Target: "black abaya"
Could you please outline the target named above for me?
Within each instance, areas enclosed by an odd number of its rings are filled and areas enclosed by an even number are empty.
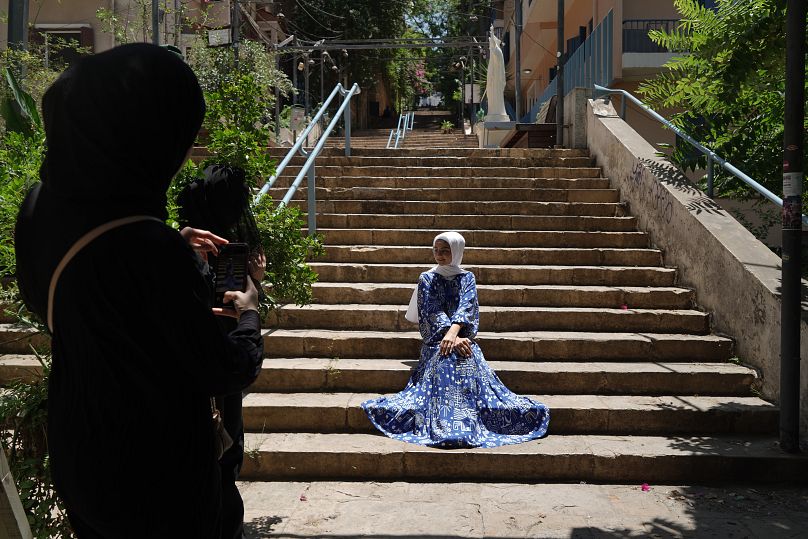
[[[208,288],[198,268],[196,256],[177,232],[156,221],[133,223],[104,234],[81,251],[62,273],[54,303],[53,367],[49,384],[48,423],[49,448],[55,487],[63,499],[80,538],[218,538],[221,515],[220,472],[215,458],[209,396],[239,391],[253,381],[261,368],[262,343],[257,312],[246,311],[229,337],[221,333],[210,310]],[[174,54],[149,45],[129,45],[86,58],[62,75],[46,94],[43,103],[49,156],[42,168],[42,182],[31,190],[20,212],[15,236],[20,289],[30,310],[45,320],[48,286],[53,270],[69,247],[83,234],[106,221],[132,215],[165,216],[165,194],[169,181],[184,160],[205,112],[200,90],[192,71]]]
[[[249,204],[250,196],[244,172],[241,168],[213,164],[205,169],[202,178],[185,187],[178,197],[180,225],[208,230],[233,242],[246,242],[252,251],[260,247],[258,231]],[[217,396],[217,402],[226,428],[234,443],[220,458],[222,485],[222,518],[221,539],[240,539],[244,536],[243,517],[244,511],[242,498],[236,484],[243,461],[244,451],[244,433],[242,411],[242,391]],[[232,319],[218,318],[218,324],[224,333],[232,331],[235,325]],[[212,293],[215,288],[212,272],[208,273],[208,281]],[[215,257],[210,256],[210,261],[215,264]],[[260,289],[262,283],[255,283]]]

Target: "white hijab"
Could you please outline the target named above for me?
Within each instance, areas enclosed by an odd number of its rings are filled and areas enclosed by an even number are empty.
[[[450,265],[438,265],[427,271],[436,273],[446,278],[450,278],[467,272],[459,267],[461,263],[465,246],[465,240],[461,234],[452,231],[442,233],[436,236],[433,240],[433,249],[437,241],[442,240],[446,242],[449,246],[452,254],[452,259]],[[405,319],[413,323],[418,323],[418,290],[416,286],[411,297],[407,311],[405,315]]]

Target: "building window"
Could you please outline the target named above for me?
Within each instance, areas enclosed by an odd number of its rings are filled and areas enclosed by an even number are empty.
[[[64,25],[52,25],[36,25],[31,33],[31,41],[40,45],[44,48],[46,64],[51,65],[58,65],[67,66],[76,61],[81,55],[94,52],[94,35],[92,27],[85,25],[68,24]]]

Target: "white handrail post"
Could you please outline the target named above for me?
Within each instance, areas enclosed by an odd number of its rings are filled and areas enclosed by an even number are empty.
[[[343,118],[344,118],[345,136],[345,156],[350,158],[351,154],[351,150],[350,146],[351,140],[351,109],[350,104],[344,109]]]
[[[316,206],[316,196],[315,173],[315,163],[313,162],[308,170],[307,185],[307,191],[308,199],[307,206],[308,228],[308,233],[310,237],[316,234],[316,215],[317,211]]]

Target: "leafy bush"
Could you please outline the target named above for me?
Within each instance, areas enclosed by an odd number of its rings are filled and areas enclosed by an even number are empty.
[[[274,104],[274,85],[278,83],[284,92],[290,90],[289,81],[275,67],[274,57],[265,51],[263,45],[248,41],[242,44],[237,64],[230,49],[204,47],[201,42],[195,44],[190,55],[190,62],[200,81],[208,107],[204,123],[206,142],[211,155],[198,165],[188,162],[175,179],[169,192],[169,208],[176,215],[176,197],[184,186],[201,176],[201,172],[210,164],[225,164],[241,167],[254,188],[262,183],[275,171],[275,162],[266,152],[271,130],[270,118]],[[321,237],[305,237],[301,231],[304,225],[301,212],[295,208],[277,207],[270,197],[265,197],[254,210],[267,261],[265,281],[268,290],[267,301],[261,308],[265,311],[287,301],[302,305],[312,302],[311,286],[318,278],[305,261],[311,257],[321,256],[323,252]]]
[[[268,296],[270,307],[275,307],[281,302],[292,302],[301,306],[312,302],[311,284],[317,281],[317,276],[307,263],[308,259],[319,257],[324,254],[321,236],[304,236],[301,230],[303,221],[302,213],[299,209],[287,206],[277,207],[270,197],[264,197],[255,208],[256,223],[261,234],[263,247],[267,260],[266,280],[269,284]]]
[[[665,66],[667,70],[641,85],[639,89],[651,106],[680,110],[672,118],[673,123],[729,161],[775,193],[782,193],[782,158],[785,76],[785,3],[781,0],[753,0],[742,2],[719,0],[716,9],[705,8],[699,0],[675,0],[674,4],[683,17],[678,26],[669,33],[658,29],[648,35],[656,43],[673,51],[688,52],[670,60]],[[716,166],[716,192],[723,195],[743,198],[755,194],[743,183]],[[672,160],[685,169],[702,169],[706,167],[706,158],[685,143],[673,151]]]
[[[30,381],[16,381],[0,395],[0,440],[7,453],[10,467],[34,536],[39,539],[55,537],[68,538],[73,536],[61,501],[53,489],[47,447],[47,388],[51,359],[49,353],[33,351],[41,364],[42,376]],[[39,169],[44,153],[44,134],[33,97],[22,89],[11,71],[5,70],[5,97],[2,107],[6,131],[0,139],[0,277],[2,284],[0,291],[0,303],[22,326],[42,332],[43,326],[27,312],[21,302],[15,281],[16,263],[14,248],[14,229],[18,210],[31,185],[39,179]]]

